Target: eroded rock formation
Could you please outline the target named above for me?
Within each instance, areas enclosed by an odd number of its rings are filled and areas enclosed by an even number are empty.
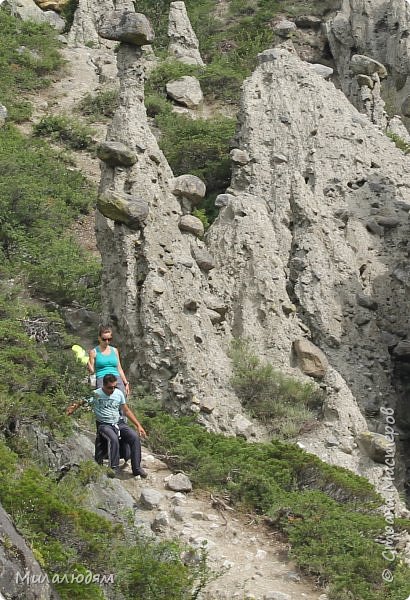
[[[181,1],[175,1],[170,3],[169,23],[168,28],[168,34],[170,41],[168,52],[171,57],[186,64],[191,64],[203,66],[204,64],[199,51],[199,43],[195,33],[192,27],[186,10],[185,3]]]
[[[328,396],[325,408],[327,431],[339,439],[338,447],[323,452],[319,445],[327,446],[325,428],[306,442],[309,448],[331,462],[358,464],[362,460],[353,451],[357,434],[366,427],[358,405],[376,429],[380,404],[396,406],[399,413],[408,409],[403,405],[397,405],[397,396],[391,382],[393,367],[390,350],[409,331],[407,267],[408,213],[410,206],[410,182],[407,157],[363,115],[359,114],[340,91],[307,68],[289,46],[261,53],[257,70],[244,84],[237,145],[251,157],[246,165],[234,164],[232,185],[227,191],[227,201],[208,235],[208,247],[217,262],[211,276],[214,290],[224,295],[228,305],[227,324],[232,334],[253,338],[260,352],[285,370],[293,366],[292,340],[307,336],[325,353],[330,364],[324,379]]]
[[[326,393],[323,425],[312,434],[305,434],[301,443],[322,458],[364,474],[375,483],[381,480],[383,468],[362,455],[357,442],[369,427],[379,433],[383,426],[379,413],[380,406],[389,405],[397,410],[399,427],[406,426],[410,415],[391,381],[396,362],[406,362],[402,355],[392,359],[396,346],[405,343],[408,330],[408,215],[410,208],[410,177],[407,173],[408,159],[384,134],[350,104],[343,93],[297,57],[291,44],[263,52],[253,75],[245,82],[235,149],[231,152],[233,175],[231,187],[216,199],[221,213],[203,241],[202,230],[189,215],[195,203],[180,189],[150,130],[144,107],[144,55],[140,47],[121,44],[118,54],[118,67],[121,84],[120,104],[108,134],[108,143],[121,143],[138,159],[132,166],[103,163],[99,200],[112,196],[138,198],[148,206],[148,214],[130,228],[124,219],[97,215],[97,237],[104,264],[103,296],[105,317],[117,325],[132,376],[143,381],[176,412],[198,412],[199,420],[211,428],[236,433],[242,410],[231,386],[231,364],[228,355],[232,337],[250,337],[260,355],[284,371],[303,377],[302,371],[317,378]],[[359,55],[352,62],[376,85],[385,74],[383,65]],[[306,370],[297,352],[306,340],[316,347],[315,373]],[[262,434],[261,428],[247,421],[246,437]]]
[[[223,297],[214,297],[208,281],[208,274],[214,265],[213,258],[199,237],[199,226],[194,230],[182,219],[206,192],[194,177],[175,179],[148,125],[144,104],[144,52],[137,46],[121,44],[117,57],[120,80],[120,104],[107,135],[109,142],[120,142],[137,155],[137,162],[130,167],[103,165],[99,199],[115,194],[137,197],[149,205],[149,213],[138,229],[132,230],[117,220],[113,221],[98,213],[96,222],[98,243],[104,263],[103,296],[105,317],[117,324],[122,336],[122,346],[134,378],[149,381],[153,391],[176,410],[200,412],[206,416],[208,426],[232,430],[232,418],[239,410],[238,402],[229,385],[230,362],[226,354],[226,343],[217,330],[224,331],[223,315],[225,311]]]
[[[350,61],[354,54],[365,55],[380,62],[387,68],[389,75],[384,85],[384,97],[389,101],[389,110],[401,115],[401,108],[403,101],[410,95],[410,80],[409,76],[410,54],[409,24],[410,18],[410,5],[407,0],[343,0],[340,11],[327,23],[328,37],[333,56],[337,66],[343,91],[352,101],[356,106],[360,100],[360,87],[356,78],[352,77]]]

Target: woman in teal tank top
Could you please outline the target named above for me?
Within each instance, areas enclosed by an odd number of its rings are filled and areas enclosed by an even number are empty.
[[[91,374],[95,373],[96,377],[96,388],[102,387],[102,381],[105,374],[114,374],[117,378],[117,388],[121,390],[127,397],[130,392],[129,383],[122,368],[118,350],[109,344],[112,340],[112,330],[108,327],[100,327],[98,335],[98,340],[99,344],[89,352],[89,360],[87,364],[87,368]]]

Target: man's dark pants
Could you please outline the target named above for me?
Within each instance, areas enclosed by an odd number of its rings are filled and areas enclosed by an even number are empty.
[[[120,445],[125,448],[128,446],[130,454],[132,471],[135,476],[140,468],[141,456],[141,446],[139,437],[135,430],[124,423],[120,422],[116,425],[105,424],[97,421],[97,434],[96,455],[95,457],[97,462],[101,462],[100,448],[98,445],[98,437],[102,437],[107,443],[109,464],[111,468],[116,469],[119,467],[120,453]],[[120,434],[119,439],[118,430]]]

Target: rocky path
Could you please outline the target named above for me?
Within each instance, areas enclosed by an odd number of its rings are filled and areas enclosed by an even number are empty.
[[[204,600],[230,600],[234,598],[250,600],[326,600],[326,595],[315,587],[314,581],[300,574],[295,566],[288,558],[288,545],[262,521],[251,515],[247,515],[231,509],[221,496],[200,490],[185,492],[168,489],[178,487],[175,478],[164,463],[144,449],[142,463],[149,473],[147,480],[132,479],[128,464],[123,470],[121,484],[133,498],[136,503],[136,523],[161,538],[177,538],[196,549],[205,547],[208,555],[208,562],[213,571],[222,575],[209,584],[200,597]],[[193,561],[197,555],[194,551],[190,557]]]

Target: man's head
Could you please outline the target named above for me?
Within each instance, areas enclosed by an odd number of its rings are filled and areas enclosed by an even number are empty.
[[[104,392],[108,395],[111,395],[116,388],[117,386],[117,377],[113,374],[108,374],[103,377],[103,383],[102,388]]]

